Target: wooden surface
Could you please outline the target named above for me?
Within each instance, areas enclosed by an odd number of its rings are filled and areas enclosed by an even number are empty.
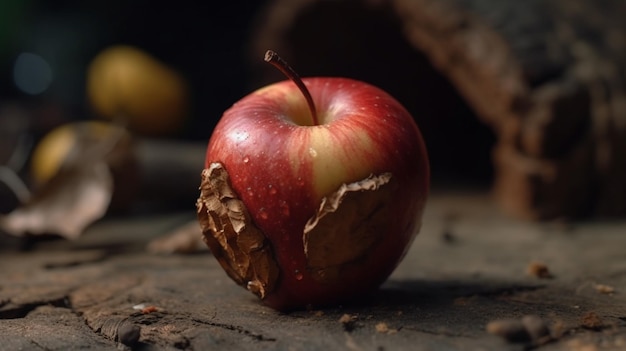
[[[406,258],[382,289],[360,303],[286,314],[278,313],[262,305],[253,295],[231,282],[208,253],[163,256],[146,253],[145,246],[149,240],[169,231],[193,217],[193,212],[132,218],[110,218],[95,225],[76,242],[48,241],[35,244],[27,251],[18,251],[16,240],[0,236],[0,350],[32,350],[125,349],[123,342],[139,350],[438,350],[612,350],[626,347],[626,222],[558,223],[536,224],[516,221],[501,215],[484,192],[434,191],[427,209],[423,228]],[[554,340],[542,345],[511,343],[486,331],[487,322],[504,318],[520,318],[525,315],[538,315],[550,326]],[[527,270],[532,261],[545,264],[553,278],[544,279],[528,274]]]

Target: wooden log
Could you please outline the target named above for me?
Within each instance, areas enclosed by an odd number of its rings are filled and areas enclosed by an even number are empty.
[[[588,0],[530,0],[525,2],[473,0],[308,1],[274,0],[269,3],[251,41],[255,55],[267,48],[283,51],[290,63],[306,74],[348,75],[364,79],[381,86],[399,98],[416,117],[424,133],[435,162],[443,145],[432,140],[447,140],[461,149],[472,144],[471,139],[456,137],[450,141],[450,131],[459,119],[451,115],[433,114],[423,118],[424,105],[451,104],[447,97],[425,98],[424,91],[415,81],[421,79],[428,63],[417,59],[416,52],[424,54],[432,65],[446,78],[469,105],[475,116],[492,129],[498,139],[493,160],[496,198],[512,214],[525,218],[544,219],[557,217],[606,216],[626,216],[626,148],[623,141],[626,137],[626,25],[623,19],[626,3],[619,0],[596,1]],[[551,172],[550,180],[535,175]],[[452,118],[447,122],[438,124],[431,120]],[[407,41],[413,53],[405,48],[402,40]],[[477,144],[485,133],[474,138]],[[536,166],[525,167],[529,161]],[[453,163],[460,160],[448,157]]]
[[[589,166],[592,162],[594,156],[590,147],[591,139],[587,144],[583,144],[567,155],[555,161],[539,159],[522,154],[511,145],[506,143],[499,144],[494,151],[494,161],[498,166],[498,175],[494,182],[493,188],[499,204],[506,212],[514,214],[518,217],[531,220],[537,220],[549,218],[574,217],[583,216],[591,204],[589,200],[593,195],[593,189],[579,184],[588,184],[593,178],[593,169]],[[562,175],[569,174],[568,178]]]
[[[165,209],[179,208],[194,209],[196,200],[199,195],[200,177],[204,164],[207,142],[192,142],[151,139],[140,139],[136,144],[135,151],[138,164],[139,176],[139,190],[138,203],[142,206]]]

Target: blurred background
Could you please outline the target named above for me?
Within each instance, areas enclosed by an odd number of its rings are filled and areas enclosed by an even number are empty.
[[[134,149],[125,151],[124,161],[111,166],[116,179],[116,193],[141,191],[140,198],[154,207],[193,208],[206,144],[213,128],[223,111],[251,90],[250,69],[246,63],[246,52],[252,24],[263,2],[233,1],[204,4],[188,1],[174,3],[167,1],[98,1],[87,3],[79,1],[37,1],[7,0],[0,4],[0,143],[0,165],[4,165],[0,185],[0,211],[7,214],[30,196],[15,196],[16,181],[6,182],[8,172],[15,172],[32,192],[38,193],[62,164],[72,163],[69,151],[81,149],[85,142],[92,144],[103,141],[102,131],[92,131],[92,121],[126,125],[134,141]],[[121,200],[122,208],[129,209],[128,202],[137,200],[136,193]],[[82,122],[89,122],[85,131]]]
[[[7,0],[0,4],[0,70],[1,77],[0,96],[4,107],[14,102],[33,112],[35,108],[57,112],[59,116],[36,116],[34,122],[41,128],[48,128],[60,119],[84,119],[93,117],[93,111],[86,98],[87,67],[98,53],[113,45],[130,45],[142,50],[180,74],[190,87],[192,106],[185,127],[177,137],[205,139],[209,136],[211,127],[222,112],[249,90],[249,68],[245,63],[246,43],[249,39],[253,19],[262,5],[262,1],[231,1],[212,4],[200,4],[190,1],[173,2],[165,1],[95,1],[87,3],[80,1],[37,1]]]
[[[131,156],[138,171],[115,180],[118,185],[132,183],[165,202],[186,207],[194,201],[204,147],[223,111],[243,96],[264,85],[285,78],[262,60],[265,49],[275,49],[303,76],[343,76],[367,81],[391,93],[411,111],[422,131],[430,154],[434,187],[454,189],[470,186],[493,191],[502,207],[515,216],[530,219],[587,216],[591,214],[622,215],[626,210],[624,176],[622,131],[610,135],[612,121],[600,128],[598,110],[609,105],[609,121],[623,120],[623,94],[625,38],[619,14],[626,12],[618,0],[597,5],[588,0],[516,3],[489,1],[456,2],[360,0],[340,1],[280,0],[250,1],[236,0],[201,4],[190,1],[63,1],[4,0],[0,6],[0,164],[21,178],[30,191],[41,185],[52,170],[37,170],[37,145],[57,127],[79,121],[114,121],[125,126],[139,145]],[[2,212],[7,213],[20,203],[19,196],[4,183]],[[65,160],[65,156],[42,155],[38,158]],[[71,132],[81,138],[93,132]],[[610,87],[599,94],[597,86]]]

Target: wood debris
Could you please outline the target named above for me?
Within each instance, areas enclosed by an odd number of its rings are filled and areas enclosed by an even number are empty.
[[[512,343],[529,343],[533,345],[542,345],[552,340],[553,340],[549,327],[543,319],[535,315],[526,315],[519,319],[501,319],[492,321],[487,324],[486,329],[488,333],[499,336]]]
[[[614,293],[615,293],[615,289],[613,286],[602,284],[596,284],[595,283],[594,288],[598,293],[604,294],[611,295]]]
[[[554,278],[547,265],[541,262],[533,261],[528,265],[527,269],[527,273],[532,276],[542,279],[550,279]]]
[[[378,333],[387,334],[394,334],[398,332],[398,330],[394,328],[390,328],[386,323],[382,322],[375,324],[375,328]]]
[[[605,328],[606,326],[601,318],[595,312],[591,311],[583,315],[581,318],[580,324],[583,328],[596,331],[600,330]]]
[[[354,330],[356,326],[356,321],[358,317],[356,315],[344,314],[338,320],[342,325],[345,331],[350,332]]]

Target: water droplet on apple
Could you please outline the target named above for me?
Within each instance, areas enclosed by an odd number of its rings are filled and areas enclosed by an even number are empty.
[[[317,157],[317,152],[314,148],[310,147],[309,150],[309,152],[310,156],[314,158]]]
[[[295,270],[294,272],[295,276],[295,279],[299,281],[303,279],[303,275],[299,270]]]
[[[249,187],[245,190],[247,190],[247,193],[251,198],[254,194],[254,192],[253,192],[251,187]]]
[[[297,180],[297,185],[301,187],[304,186],[304,182],[302,178],[300,177],[298,177]]]
[[[268,193],[271,195],[276,195],[277,192],[276,188],[274,188],[271,184],[267,187],[269,187]]]
[[[235,138],[236,142],[242,142],[248,139],[249,138],[249,134],[245,131],[239,131],[235,133]]]
[[[265,208],[262,208],[260,209],[258,214],[261,219],[266,220],[268,217],[268,213],[263,209]]]
[[[243,162],[246,163],[250,162],[249,161],[249,156],[248,158],[247,156],[243,158]]]

